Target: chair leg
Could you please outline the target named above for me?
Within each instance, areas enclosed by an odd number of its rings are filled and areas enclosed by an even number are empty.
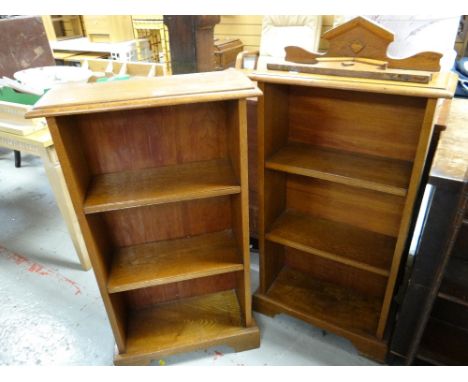
[[[17,150],[14,150],[15,167],[17,168],[21,167],[21,152]]]

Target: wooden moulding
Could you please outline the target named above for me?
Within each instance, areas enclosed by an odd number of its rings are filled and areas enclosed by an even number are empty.
[[[393,33],[379,25],[363,17],[358,17],[326,32],[322,37],[329,41],[329,47],[326,53],[311,52],[296,46],[285,47],[287,63],[281,64],[272,63],[267,65],[268,69],[274,70],[289,71],[329,76],[352,77],[356,78],[426,84],[431,82],[433,72],[440,72],[440,60],[443,54],[435,52],[422,52],[410,57],[402,58],[395,58],[387,56],[388,45],[395,39]]]
[[[218,72],[198,73],[196,77],[192,74],[150,78],[135,78],[130,81],[116,81],[105,83],[83,84],[84,83],[70,84],[56,87],[53,92],[49,92],[41,98],[32,111],[27,113],[26,118],[34,118],[42,116],[54,116],[125,110],[163,106],[226,100],[233,100],[262,95],[252,82],[242,73],[233,69]]]

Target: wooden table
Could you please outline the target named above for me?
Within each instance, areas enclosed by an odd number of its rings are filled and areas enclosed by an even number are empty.
[[[88,255],[78,223],[64,179],[61,167],[59,163],[51,136],[47,127],[39,130],[27,135],[14,134],[10,132],[2,131],[0,120],[0,146],[40,156],[44,162],[45,171],[60,210],[69,231],[74,246],[82,266],[84,270],[89,270],[91,266]]]
[[[448,116],[440,123],[448,127],[441,135],[427,182],[431,187],[432,191],[423,229],[412,269],[405,287],[406,291],[400,307],[391,342],[391,364],[418,364],[422,362],[433,364],[455,365],[466,364],[468,357],[467,347],[468,341],[467,329],[468,305],[467,291],[468,287],[468,255],[467,250],[468,232],[468,147],[466,143],[468,139],[468,99],[453,99]],[[457,298],[458,293],[463,298]]]

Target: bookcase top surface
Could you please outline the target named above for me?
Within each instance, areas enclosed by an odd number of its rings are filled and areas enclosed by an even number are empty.
[[[450,110],[447,119],[444,123],[448,128],[442,133],[438,144],[430,174],[432,178],[437,178],[446,179],[457,182],[468,182],[468,99],[460,98],[454,98],[449,106]]]
[[[258,96],[262,94],[251,80],[244,73],[231,69],[222,71],[149,78],[136,78],[126,81],[116,81],[101,83],[71,83],[58,86],[52,89],[41,98],[30,112],[26,114],[27,118],[55,116],[141,108],[223,100],[239,99]]]
[[[395,81],[335,76],[282,71],[274,70],[253,71],[249,76],[254,81],[269,83],[327,88],[378,93],[434,98],[452,98],[455,91],[458,76],[452,72],[442,72],[434,73],[430,82],[426,84]]]

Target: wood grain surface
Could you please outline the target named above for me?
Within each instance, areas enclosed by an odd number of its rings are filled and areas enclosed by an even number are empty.
[[[243,265],[239,250],[231,230],[178,239],[148,243],[129,247],[123,247],[114,253],[108,281],[108,291],[112,293],[181,281],[218,274],[243,270]]]
[[[376,156],[366,155],[361,155],[344,151],[303,144],[294,142],[290,142],[266,160],[266,168],[279,171],[316,178],[387,193],[401,196],[405,196],[411,172],[412,163],[400,160],[393,160]]]
[[[276,221],[272,228],[266,235],[267,240],[288,246],[345,264],[384,276],[388,276],[396,240],[391,237],[361,229],[354,226],[314,217],[291,210],[288,210]]]
[[[92,179],[84,205],[84,213],[94,213],[147,205],[162,204],[187,200],[192,200],[240,193],[240,187],[233,173],[230,163],[226,160],[195,162],[180,165],[152,168],[136,171],[120,172],[98,175]]]

